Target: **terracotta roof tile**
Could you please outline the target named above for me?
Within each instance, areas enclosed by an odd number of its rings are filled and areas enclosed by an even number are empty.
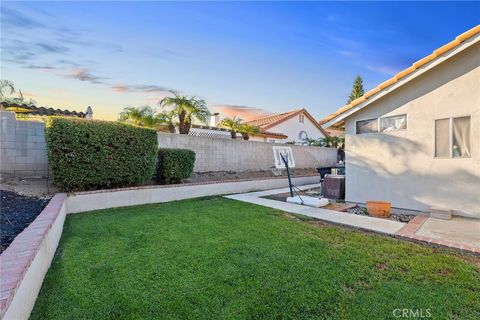
[[[269,116],[265,116],[254,120],[246,121],[246,123],[248,123],[254,126],[256,126],[262,129],[273,126],[286,120],[299,113],[302,109],[297,109],[295,110],[294,110],[278,114],[271,115]]]
[[[290,111],[278,114],[262,117],[258,119],[247,121],[248,124],[259,127],[263,131],[264,131],[299,114],[304,113],[317,128],[327,137],[329,136],[328,132],[324,130],[314,117],[304,108],[300,109],[297,109]]]
[[[458,46],[463,42],[480,33],[480,25],[478,25],[456,37],[456,39],[435,50],[430,54],[423,58],[415,62],[409,67],[401,71],[391,78],[382,83],[373,89],[368,91],[361,97],[342,107],[325,118],[319,121],[321,125],[326,123],[343,113],[351,109],[381,91],[389,87],[401,79],[405,77],[424,65],[435,60],[442,55]]]
[[[43,107],[39,107],[32,105],[1,102],[0,105],[0,109],[16,108],[26,110],[21,113],[25,113],[33,115],[48,116],[73,116],[82,118],[86,118],[86,113],[66,110],[56,109]]]

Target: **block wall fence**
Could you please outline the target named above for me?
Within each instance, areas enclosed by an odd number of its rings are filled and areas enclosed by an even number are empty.
[[[16,120],[15,113],[6,111],[0,111],[0,167],[1,173],[9,173],[21,176],[44,176],[48,175],[48,164],[45,137],[45,123],[37,121],[30,121]]]
[[[159,147],[170,148],[183,148],[195,151],[196,157],[194,172],[225,171],[270,170],[274,165],[274,161],[273,146],[286,145],[280,144],[252,141],[246,141],[242,139],[231,139],[211,138],[163,133],[158,133],[158,141]],[[288,145],[292,150],[296,168],[313,168],[321,166],[334,166],[337,162],[337,150],[333,148],[316,147],[312,146]]]
[[[273,146],[279,144],[253,141],[245,141],[241,139],[224,139],[165,133],[158,133],[158,139],[159,147],[168,148],[183,148],[195,151],[196,155],[195,172],[235,171],[260,170],[268,170],[274,166]],[[20,176],[48,176],[48,163],[45,138],[45,122],[16,120],[14,112],[0,111],[0,172],[14,174]],[[295,162],[297,168],[314,168],[320,166],[330,166],[335,164],[337,160],[337,150],[330,148],[289,145],[292,149]]]

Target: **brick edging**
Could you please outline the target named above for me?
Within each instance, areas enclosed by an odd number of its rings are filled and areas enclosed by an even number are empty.
[[[0,272],[1,276],[0,283],[0,318],[2,318],[7,310],[15,295],[30,266],[36,257],[45,238],[60,214],[62,207],[67,196],[65,193],[57,193],[38,216],[34,220],[30,225],[26,227],[0,255]]]
[[[467,252],[475,255],[480,257],[480,247],[473,246],[459,243],[453,241],[436,239],[434,238],[416,235],[416,233],[427,219],[430,217],[423,215],[420,216],[417,216],[395,234],[394,237],[397,238],[430,245],[435,246],[453,249],[459,250],[463,252]]]

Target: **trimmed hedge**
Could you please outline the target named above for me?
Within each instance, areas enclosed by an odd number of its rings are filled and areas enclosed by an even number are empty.
[[[46,138],[49,164],[55,184],[65,191],[84,190],[129,186],[145,182],[152,178],[155,168],[157,149],[157,135],[155,130],[137,127],[116,122],[96,121],[81,119],[70,119],[53,117],[48,120],[46,128]]]
[[[179,183],[183,179],[189,178],[193,172],[196,156],[195,152],[191,150],[186,149],[164,148],[158,150],[157,173],[157,177],[158,181],[166,183]]]

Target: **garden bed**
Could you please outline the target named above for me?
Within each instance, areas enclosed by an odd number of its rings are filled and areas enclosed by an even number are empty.
[[[322,207],[322,209],[332,210],[333,211],[344,212],[352,214],[370,216],[365,208],[355,203],[348,203],[344,201],[340,200],[336,200],[330,199],[330,203],[326,206]],[[401,222],[407,223],[415,217],[415,215],[397,211],[397,212],[391,214],[388,219]],[[286,202],[287,197],[290,197],[290,192],[285,192],[287,193],[283,193],[272,195],[262,197],[264,198],[279,201]],[[307,190],[299,192],[300,196],[304,195],[314,197],[320,197],[320,188],[312,188]],[[383,217],[378,219],[384,219]]]
[[[18,234],[22,232],[41,212],[48,203],[49,201],[49,197],[37,197],[21,195],[10,191],[0,190],[1,203],[0,218],[0,253],[6,249]]]

